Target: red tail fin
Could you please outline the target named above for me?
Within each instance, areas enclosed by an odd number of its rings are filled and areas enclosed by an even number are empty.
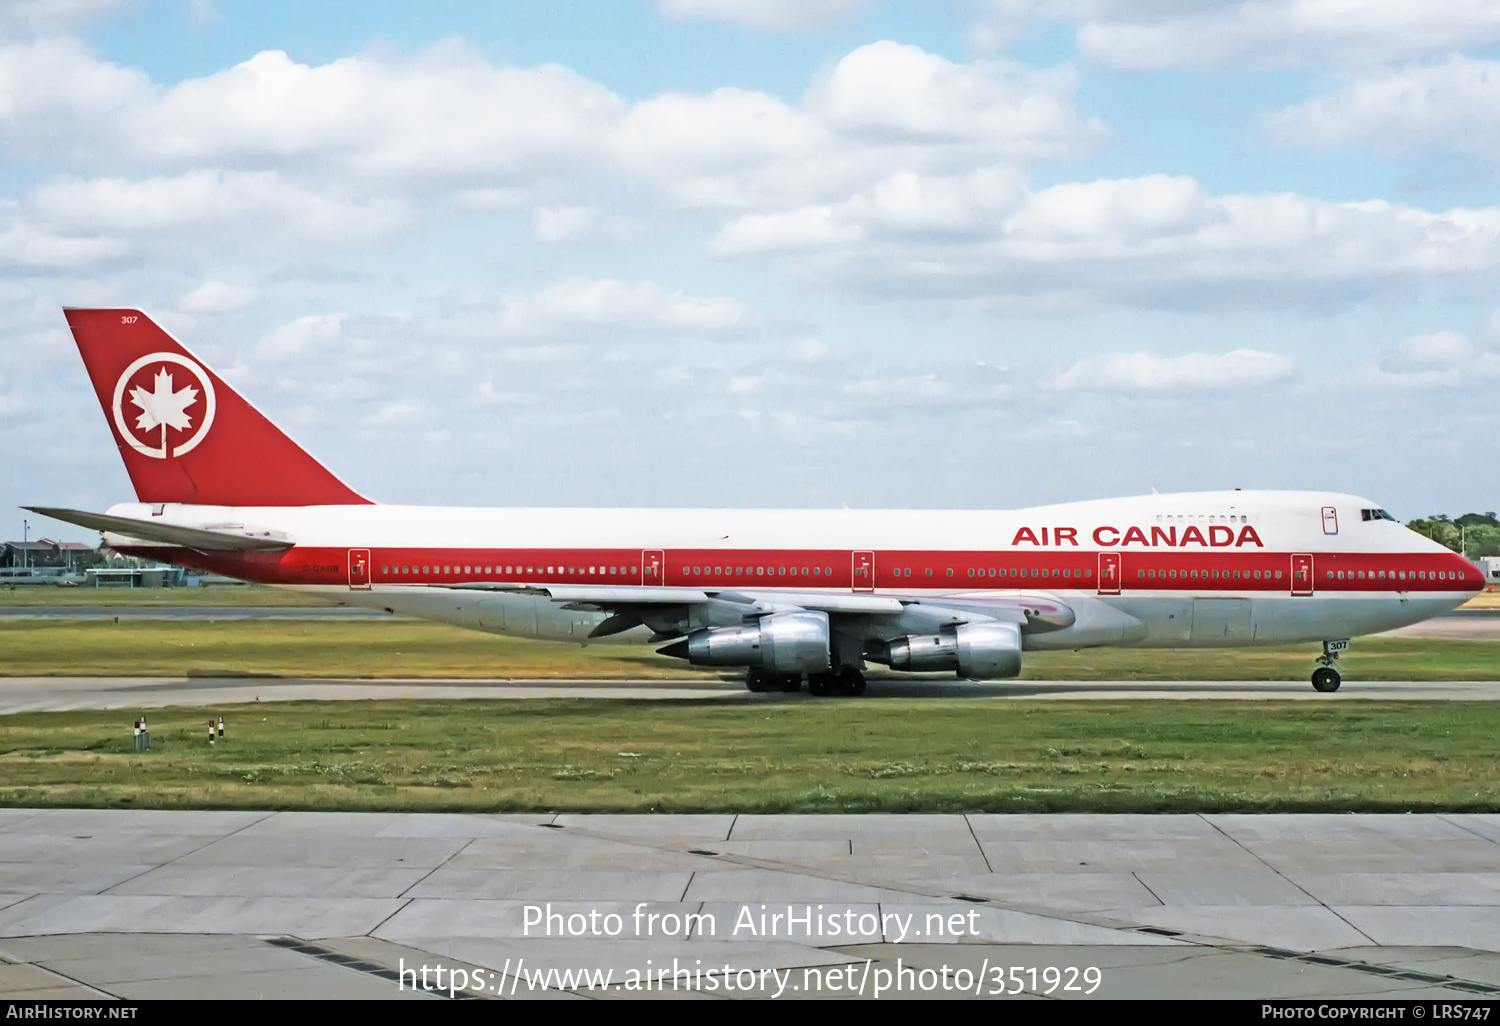
[[[141,311],[126,309],[68,309],[66,316],[140,502],[243,506],[287,506],[369,504],[341,482]]]

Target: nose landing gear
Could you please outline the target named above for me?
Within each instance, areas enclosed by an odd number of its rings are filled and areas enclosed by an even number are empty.
[[[1338,658],[1348,648],[1349,640],[1324,641],[1324,653],[1316,660],[1321,666],[1311,675],[1311,682],[1314,689],[1321,693],[1332,693],[1338,690],[1343,680],[1338,669]]]

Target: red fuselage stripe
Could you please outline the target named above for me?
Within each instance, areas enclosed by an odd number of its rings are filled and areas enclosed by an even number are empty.
[[[859,550],[664,550],[660,580],[654,566],[659,549],[578,549],[324,548],[296,547],[283,553],[203,554],[185,550],[135,549],[127,551],[261,583],[289,585],[348,585],[357,560],[363,558],[367,576],[356,575],[355,584],[454,584],[469,581],[607,586],[654,585],[722,589],[735,587],[856,590],[943,591],[1046,589],[1115,591],[1112,583],[1100,590],[1100,551],[875,551],[868,581],[864,578]],[[1125,550],[1106,554],[1119,561],[1120,591],[1267,592],[1367,593],[1477,590],[1484,585],[1477,569],[1455,553],[1311,553],[1311,582],[1292,579],[1306,564],[1308,554],[1211,550],[1200,553]]]

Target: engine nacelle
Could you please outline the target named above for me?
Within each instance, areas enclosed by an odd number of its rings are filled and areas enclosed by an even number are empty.
[[[825,612],[799,611],[773,614],[762,618],[754,625],[703,629],[690,634],[686,640],[661,651],[685,657],[693,664],[702,665],[759,667],[775,673],[826,673],[831,667],[829,620]]]
[[[888,644],[885,661],[894,669],[917,671],[956,670],[961,677],[980,680],[1014,678],[1021,672],[1022,644],[1019,626],[1012,623],[987,622],[958,625],[952,633],[904,637]]]

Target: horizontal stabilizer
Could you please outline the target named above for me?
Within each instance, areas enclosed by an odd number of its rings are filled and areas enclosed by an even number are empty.
[[[60,508],[24,507],[30,511],[79,526],[153,543],[176,546],[201,551],[279,551],[289,549],[295,544],[294,540],[277,532],[247,530],[243,528],[205,529]]]

